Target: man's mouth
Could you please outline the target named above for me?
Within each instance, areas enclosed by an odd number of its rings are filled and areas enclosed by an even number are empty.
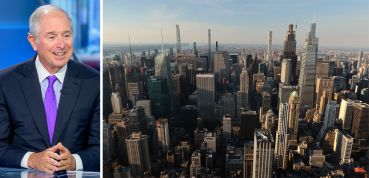
[[[58,56],[62,56],[66,54],[66,52],[53,52],[54,55]]]

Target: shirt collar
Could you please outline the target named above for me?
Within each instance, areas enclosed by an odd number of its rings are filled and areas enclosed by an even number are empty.
[[[64,65],[58,72],[54,74],[50,74],[44,67],[41,63],[39,59],[39,56],[37,56],[35,61],[36,71],[37,69],[38,78],[40,83],[44,80],[49,76],[51,75],[55,75],[58,80],[62,85],[63,83],[65,76],[67,68],[67,64]]]

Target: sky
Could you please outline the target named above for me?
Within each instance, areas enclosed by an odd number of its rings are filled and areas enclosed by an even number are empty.
[[[182,43],[207,43],[208,29],[211,28],[212,42],[217,41],[221,44],[267,44],[268,31],[273,31],[273,45],[283,45],[289,24],[297,24],[296,35],[297,44],[302,46],[311,23],[315,20],[316,24],[316,35],[319,39],[319,46],[344,47],[369,47],[369,0],[254,0],[103,0],[103,35],[104,44],[113,44],[118,43],[127,44],[129,35],[132,44],[144,44],[161,43],[161,29],[163,30],[163,43],[176,43],[176,24],[179,24]]]

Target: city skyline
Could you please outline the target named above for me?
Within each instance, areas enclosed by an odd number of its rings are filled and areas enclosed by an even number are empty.
[[[369,2],[360,0],[340,2],[330,0],[326,1],[303,1],[297,4],[289,0],[285,0],[277,2],[270,1],[258,2],[241,2],[236,0],[202,1],[181,1],[167,2],[161,1],[119,2],[108,0],[104,4],[104,43],[109,44],[128,43],[128,35],[130,35],[132,44],[150,44],[161,43],[161,28],[164,35],[164,43],[176,43],[176,26],[178,23],[181,33],[181,42],[190,44],[195,41],[200,44],[207,42],[207,30],[211,28],[213,41],[219,41],[220,44],[257,44],[262,45],[267,44],[268,31],[273,31],[273,45],[282,45],[289,24],[297,25],[296,34],[297,45],[302,46],[311,22],[315,21],[317,24],[317,35],[320,39],[320,46],[343,47],[366,47],[369,42],[369,31]],[[116,12],[124,12],[119,15]]]

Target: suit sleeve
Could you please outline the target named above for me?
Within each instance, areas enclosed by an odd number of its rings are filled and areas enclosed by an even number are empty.
[[[8,107],[7,104],[6,99],[1,83],[0,84],[0,167],[20,167],[21,165],[21,161],[23,157],[26,153],[27,151],[19,148],[15,145],[9,144],[11,140],[12,135],[12,127],[11,120]]]
[[[95,101],[94,105],[93,112],[91,115],[92,119],[90,124],[89,127],[88,136],[87,149],[84,150],[76,153],[80,156],[83,164],[83,170],[86,171],[100,171],[100,94],[98,94]]]

